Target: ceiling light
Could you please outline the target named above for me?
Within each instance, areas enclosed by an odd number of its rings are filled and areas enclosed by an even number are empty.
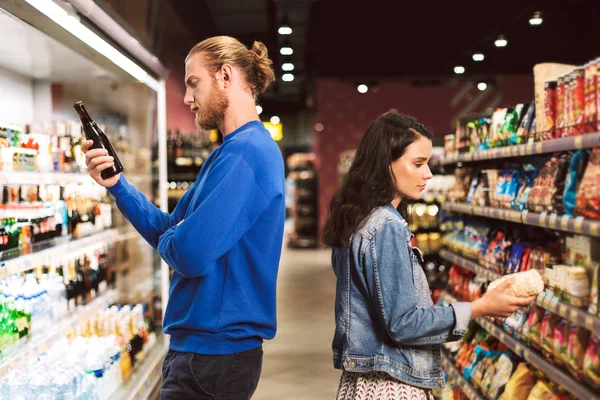
[[[292,33],[292,29],[289,22],[287,17],[284,17],[278,29],[278,33],[281,35],[291,35]]]
[[[504,36],[505,35],[499,35],[495,42],[495,46],[498,47],[506,47],[508,42]]]
[[[287,73],[282,75],[282,80],[286,82],[290,82],[294,80],[294,75],[291,73]]]
[[[295,67],[293,63],[287,62],[283,64],[282,65],[282,70],[285,71],[293,71]]]
[[[535,12],[529,21],[530,25],[534,26],[541,25],[543,21],[541,12],[540,11],[536,11],[538,12]]]
[[[107,58],[119,67],[139,81],[143,82],[156,91],[160,86],[158,82],[139,66],[95,33],[85,26],[77,19],[51,0],[25,0],[32,6],[69,32],[74,36]]]
[[[487,88],[487,84],[483,82],[479,82],[481,83],[478,83],[477,88],[481,91],[485,91]]]
[[[323,124],[319,122],[320,123],[316,123],[314,128],[315,128],[316,131],[320,132],[324,130],[324,126]]]
[[[291,47],[285,46],[280,49],[280,54],[283,55],[292,55],[293,53],[293,49]]]
[[[281,35],[290,35],[292,33],[292,29],[291,27],[287,27],[281,26],[283,27],[279,27],[278,32]]]
[[[359,84],[357,87],[358,92],[363,94],[367,92],[368,90],[368,86],[364,84]]]
[[[458,66],[454,67],[454,72],[457,74],[463,74],[465,72],[465,68],[462,66]]]
[[[259,115],[262,113],[263,109],[260,105],[256,105],[256,110]]]
[[[484,56],[482,53],[474,53],[472,57],[474,61],[483,61],[485,57]]]
[[[275,115],[276,116],[272,116],[270,119],[271,124],[276,125],[280,123],[280,117],[279,117]]]

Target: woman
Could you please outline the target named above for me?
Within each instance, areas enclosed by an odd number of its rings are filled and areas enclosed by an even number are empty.
[[[472,303],[455,303],[448,307],[434,307],[425,274],[420,264],[422,257],[419,251],[411,246],[412,235],[407,224],[406,199],[418,199],[432,175],[428,165],[432,149],[431,134],[427,128],[416,120],[393,110],[382,115],[371,124],[357,149],[354,161],[342,187],[331,203],[323,235],[325,244],[332,247],[332,264],[337,278],[335,311],[336,327],[333,343],[335,369],[343,369],[337,399],[432,399],[431,388],[442,388],[445,384],[441,364],[440,344],[457,340],[463,336],[470,320],[481,316],[506,317],[514,311],[531,303],[536,298],[517,298],[504,294],[504,290],[511,282],[506,282]]]

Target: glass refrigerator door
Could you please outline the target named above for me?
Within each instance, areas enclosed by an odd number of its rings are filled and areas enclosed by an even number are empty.
[[[167,348],[167,339],[162,336],[162,318],[168,295],[169,269],[152,248],[120,214],[111,195],[89,177],[81,147],[84,137],[73,103],[83,101],[91,117],[107,135],[121,160],[127,180],[162,210],[167,210],[166,183],[166,106],[164,81],[133,62],[116,47],[104,40],[98,29],[81,23],[76,13],[68,13],[50,0],[0,1],[0,184],[2,197],[0,207],[0,388],[9,398],[53,391],[78,391],[86,398],[146,398],[160,381],[160,364]],[[70,386],[60,382],[67,370],[76,383]]]

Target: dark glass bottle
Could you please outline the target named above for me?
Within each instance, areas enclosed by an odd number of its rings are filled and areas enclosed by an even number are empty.
[[[123,167],[113,147],[108,138],[105,134],[90,117],[81,101],[74,104],[74,107],[78,114],[82,123],[84,134],[85,132],[86,139],[94,141],[94,143],[90,149],[96,149],[101,148],[108,151],[108,156],[114,157],[114,164],[113,166],[102,171],[101,176],[104,180],[123,172]]]

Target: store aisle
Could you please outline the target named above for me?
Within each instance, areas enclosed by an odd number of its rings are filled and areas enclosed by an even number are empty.
[[[284,247],[278,281],[278,332],[276,338],[264,344],[264,362],[261,380],[253,400],[317,400],[334,399],[336,392],[340,372],[334,369],[332,363],[331,342],[334,329],[334,316],[335,279],[330,264],[330,250],[295,250]]]

